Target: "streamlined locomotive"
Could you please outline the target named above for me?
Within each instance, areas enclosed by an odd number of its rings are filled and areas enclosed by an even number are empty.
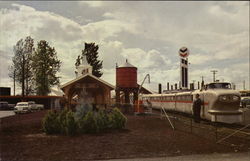
[[[242,112],[240,109],[240,93],[237,91],[232,89],[232,85],[227,82],[214,82],[206,85],[200,90],[186,91],[161,94],[145,94],[141,96],[142,101],[144,106],[148,106],[149,104],[154,108],[159,109],[164,108],[165,110],[169,110],[181,112],[191,114],[193,113],[192,108],[193,102],[197,93],[199,94],[202,101],[201,114],[201,118],[209,120],[213,122],[233,123],[237,123],[242,121]]]

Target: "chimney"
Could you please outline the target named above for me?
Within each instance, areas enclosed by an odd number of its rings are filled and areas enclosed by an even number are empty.
[[[162,92],[162,86],[159,82],[158,87],[158,93],[161,94]]]

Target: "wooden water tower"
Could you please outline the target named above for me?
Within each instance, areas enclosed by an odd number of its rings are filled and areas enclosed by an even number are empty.
[[[122,103],[121,100],[121,92],[123,92],[125,98],[124,101],[125,105],[129,105],[130,103],[130,96],[133,95],[133,102],[138,99],[138,93],[137,74],[137,69],[136,67],[132,65],[126,60],[126,62],[122,65],[118,67],[117,65],[116,70],[116,104],[119,105]]]

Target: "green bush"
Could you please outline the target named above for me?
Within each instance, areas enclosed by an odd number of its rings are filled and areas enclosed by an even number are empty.
[[[79,129],[80,133],[97,133],[99,131],[96,119],[93,112],[91,111],[89,111],[86,115],[85,117],[81,118],[78,122]]]
[[[66,116],[69,111],[70,110],[65,109],[64,110],[60,112],[58,117],[60,125],[60,130],[61,134],[65,134],[66,132]]]
[[[105,129],[107,129],[111,127],[110,125],[110,121],[109,116],[107,113],[102,110],[99,110],[96,116],[96,120],[97,124],[99,130],[102,131]]]
[[[60,133],[61,127],[60,128],[60,123],[58,119],[58,113],[54,111],[49,111],[44,118],[42,122],[42,127],[45,133],[48,134],[56,134]]]
[[[115,108],[109,112],[105,110],[100,110],[97,112],[88,111],[86,114],[86,111],[82,109],[77,115],[71,111],[65,110],[64,110],[59,113],[58,113],[54,111],[49,111],[44,118],[42,122],[42,127],[46,134],[60,134],[58,133],[69,135],[74,135],[78,132],[83,133],[95,133],[100,132],[106,129],[119,129],[124,128],[127,120],[125,116],[121,113],[119,109]]]
[[[127,120],[126,117],[122,114],[118,108],[114,108],[111,114],[110,113],[111,127],[114,129],[120,129],[124,128]]]
[[[77,124],[74,117],[74,113],[72,111],[68,111],[66,115],[66,119],[65,126],[64,128],[67,135],[75,135],[77,131]]]
[[[81,105],[77,105],[75,115],[75,119],[78,120],[79,120],[86,116],[86,114],[90,111],[92,111],[92,105],[88,104],[85,104]]]

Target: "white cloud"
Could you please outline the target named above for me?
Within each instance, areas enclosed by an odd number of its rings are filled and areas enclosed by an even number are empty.
[[[78,3],[82,4],[86,4],[91,7],[96,8],[102,7],[104,3],[103,1],[82,1]]]
[[[74,2],[79,7],[83,7],[86,11],[76,19],[82,22],[91,22],[83,25],[60,15],[52,11],[41,11],[29,6],[17,4],[13,4],[11,9],[0,9],[0,50],[12,57],[12,48],[19,39],[24,38],[29,35],[33,37],[36,41],[43,39],[47,40],[56,49],[58,56],[63,62],[60,73],[62,84],[74,77],[74,64],[76,58],[84,47],[84,42],[94,42],[99,45],[99,58],[103,60],[104,74],[102,78],[113,83],[115,82],[115,63],[121,64],[124,63],[126,58],[134,65],[138,67],[138,80],[141,81],[147,73],[150,73],[153,83],[148,87],[157,89],[157,83],[162,83],[171,82],[172,84],[179,81],[179,59],[177,55],[178,49],[183,46],[187,46],[190,50],[190,81],[195,80],[201,80],[200,75],[205,75],[209,81],[212,74],[209,70],[216,69],[223,78],[240,84],[241,80],[248,80],[248,68],[246,60],[242,59],[248,57],[249,53],[249,2],[240,3],[236,2],[155,2],[119,2],[86,1],[82,2]],[[99,17],[95,19],[89,16],[87,11],[92,11],[88,13],[98,12]],[[1,65],[2,72],[6,70],[6,65]],[[4,87],[4,83],[1,78],[0,85]],[[67,8],[73,12],[75,8]],[[231,77],[230,72],[235,74]],[[145,44],[152,44],[150,47]],[[3,78],[7,77],[5,74]]]

